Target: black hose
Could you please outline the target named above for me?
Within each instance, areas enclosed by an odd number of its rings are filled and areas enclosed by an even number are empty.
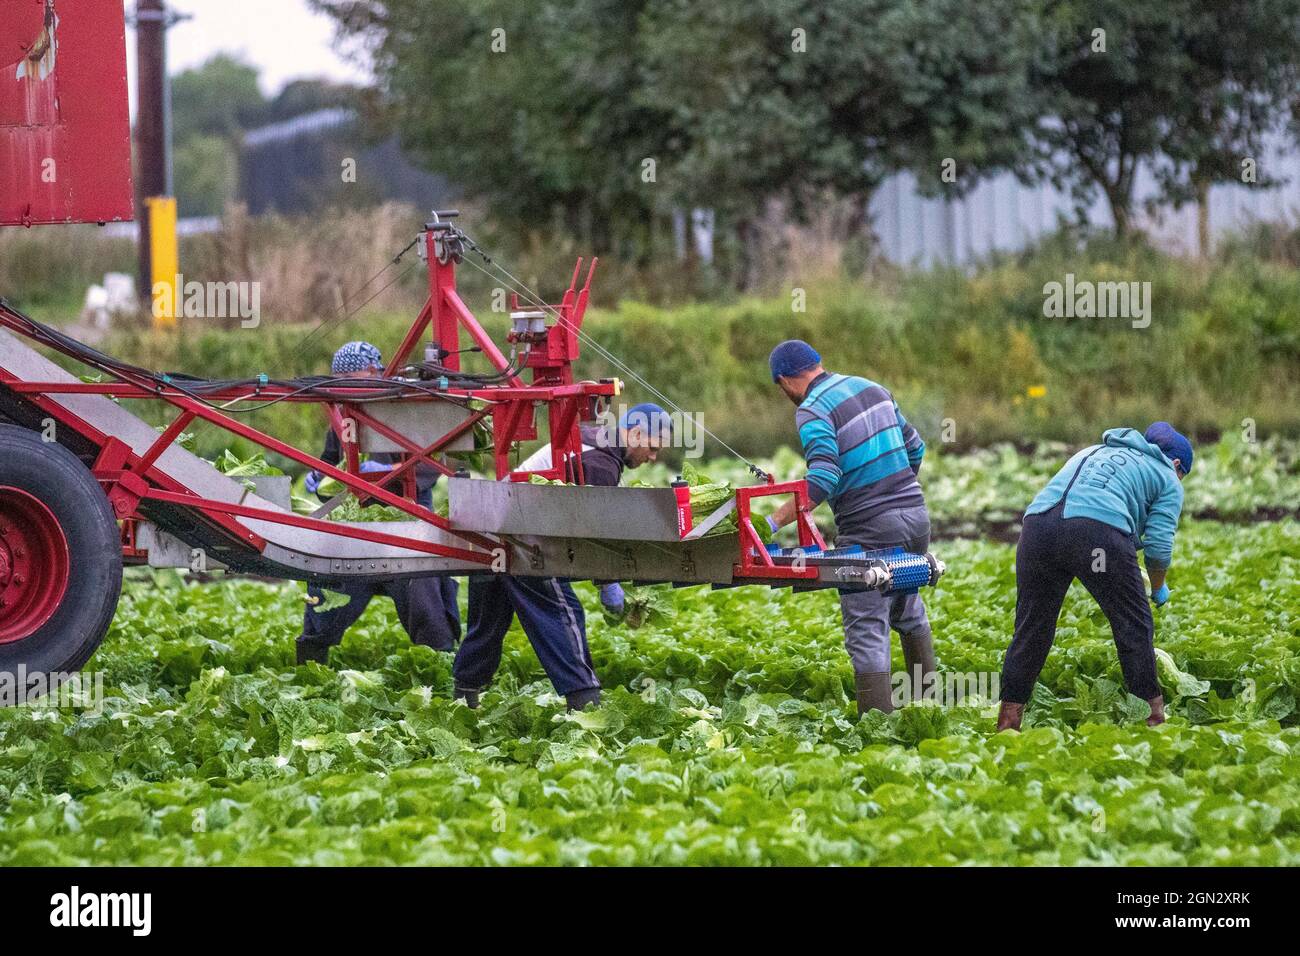
[[[143,380],[159,391],[174,389],[212,408],[233,414],[244,414],[268,408],[294,397],[310,395],[329,401],[345,401],[361,404],[428,396],[464,406],[467,402],[423,382],[404,379],[362,379],[326,376],[310,376],[280,379],[266,377],[221,380],[205,379],[185,373],[160,373],[117,359],[28,316],[0,298],[0,307],[23,323],[30,338],[76,359],[93,368],[125,380]],[[292,389],[289,393],[254,405],[233,409],[207,399],[208,394],[244,388],[254,393],[249,398],[255,398],[258,391],[269,386]],[[471,387],[507,378],[514,371],[485,375],[475,375],[446,369],[439,371],[439,377],[445,377],[450,385]],[[362,390],[375,393],[360,398],[347,392]]]

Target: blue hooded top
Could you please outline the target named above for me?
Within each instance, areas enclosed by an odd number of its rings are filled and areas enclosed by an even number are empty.
[[[1088,447],[1075,454],[1035,498],[1025,515],[1047,512],[1065,498],[1063,517],[1089,517],[1135,536],[1139,549],[1144,549],[1147,566],[1167,568],[1172,560],[1174,538],[1183,502],[1183,491],[1172,462],[1158,446],[1146,440],[1140,432],[1130,427],[1106,430],[1102,444]]]

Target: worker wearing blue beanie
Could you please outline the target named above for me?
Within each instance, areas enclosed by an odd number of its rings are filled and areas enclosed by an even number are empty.
[[[473,707],[479,706],[481,694],[493,680],[500,664],[504,639],[517,618],[557,693],[565,697],[569,708],[577,710],[601,702],[601,685],[588,648],[585,610],[567,579],[484,573],[470,577],[468,604],[469,627],[452,667],[455,696]],[[615,421],[598,426],[581,425],[580,472],[571,459],[565,467],[567,481],[597,487],[616,487],[625,471],[655,460],[660,449],[670,441],[673,433],[672,417],[658,405],[644,402],[627,410]],[[626,610],[626,599],[620,582],[598,580],[600,603],[608,613],[620,617]],[[549,471],[552,467],[552,448],[548,443],[520,464],[519,472]]]
[[[918,476],[926,444],[885,387],[865,378],[827,372],[817,351],[804,340],[786,340],[775,347],[769,357],[771,379],[797,407],[795,422],[806,461],[809,498],[814,506],[828,502],[835,517],[837,547],[857,546],[869,550],[899,547],[920,555],[928,552],[931,525]],[[870,710],[891,711],[896,704],[934,695],[936,670],[931,629],[923,599],[917,592],[884,594],[873,590],[844,590],[840,598],[846,649],[853,667],[859,714]],[[908,679],[899,686],[892,675],[891,632],[899,633]],[[768,519],[773,531],[797,519],[796,504],[793,498]]]
[[[808,343],[801,340],[787,340],[782,342],[773,349],[769,358],[769,365],[773,383],[778,383],[781,378],[792,378],[807,370],[814,368],[821,363],[821,357]]]
[[[621,416],[618,424],[619,438],[618,443],[622,448],[626,466],[634,468],[656,460],[659,450],[670,443],[673,435],[672,417],[661,407],[653,403],[641,403],[629,409]]]
[[[1164,701],[1157,674],[1153,642],[1155,622],[1146,595],[1137,553],[1142,549],[1153,602],[1158,608],[1168,602],[1170,593],[1165,581],[1183,502],[1182,478],[1192,470],[1192,443],[1166,422],[1155,422],[1143,434],[1129,427],[1105,431],[1102,442],[1077,452],[1034,499],[1025,514],[1016,560],[1017,599],[1015,633],[1004,662],[998,729],[1019,729],[1024,709],[1054,641],[1057,622],[1066,593],[1075,578],[1080,579],[1109,619],[1128,691],[1150,703],[1150,726],[1164,722]]]
[[[1164,455],[1172,462],[1177,462],[1182,476],[1191,473],[1193,462],[1193,450],[1189,440],[1166,422],[1161,421],[1151,424],[1144,435],[1145,440],[1159,447]]]

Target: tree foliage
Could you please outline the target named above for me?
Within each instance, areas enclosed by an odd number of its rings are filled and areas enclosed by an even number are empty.
[[[174,120],[173,135],[178,144],[195,135],[229,136],[262,122],[266,108],[266,100],[259,86],[257,68],[226,54],[218,54],[200,66],[180,72],[171,79],[171,95]]]
[[[1242,158],[1260,156],[1264,134],[1278,125],[1288,98],[1296,90],[1296,50],[1300,48],[1300,1],[1286,0],[1045,0],[1042,54],[1033,73],[1033,87],[1041,92],[1037,137],[1052,180],[1070,186],[1081,201],[1100,187],[1111,209],[1118,234],[1130,230],[1136,175],[1145,162],[1155,173],[1165,199],[1182,202],[1191,197],[1197,181],[1240,181]]]
[[[1144,164],[1154,172],[1165,198],[1179,203],[1240,174],[1242,156],[1255,156],[1295,95],[1300,0],[947,0],[506,0],[311,0],[336,18],[341,34],[365,44],[403,137],[425,160],[514,221],[547,222],[555,214],[600,244],[675,207],[708,206],[740,225],[780,198],[797,217],[828,195],[851,198],[862,206],[886,174],[909,169],[926,192],[958,195],[988,175],[1010,170],[1026,180],[1052,179],[1084,201],[1099,188],[1110,204],[1120,234],[1130,227],[1135,181]]]

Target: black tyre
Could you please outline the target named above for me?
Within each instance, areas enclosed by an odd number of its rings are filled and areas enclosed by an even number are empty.
[[[79,671],[100,644],[110,625],[120,596],[122,571],[120,531],[104,492],[82,461],[61,445],[44,442],[39,434],[17,426],[0,425],[0,703],[16,703],[28,697],[27,686],[38,692],[53,688],[63,675]]]

